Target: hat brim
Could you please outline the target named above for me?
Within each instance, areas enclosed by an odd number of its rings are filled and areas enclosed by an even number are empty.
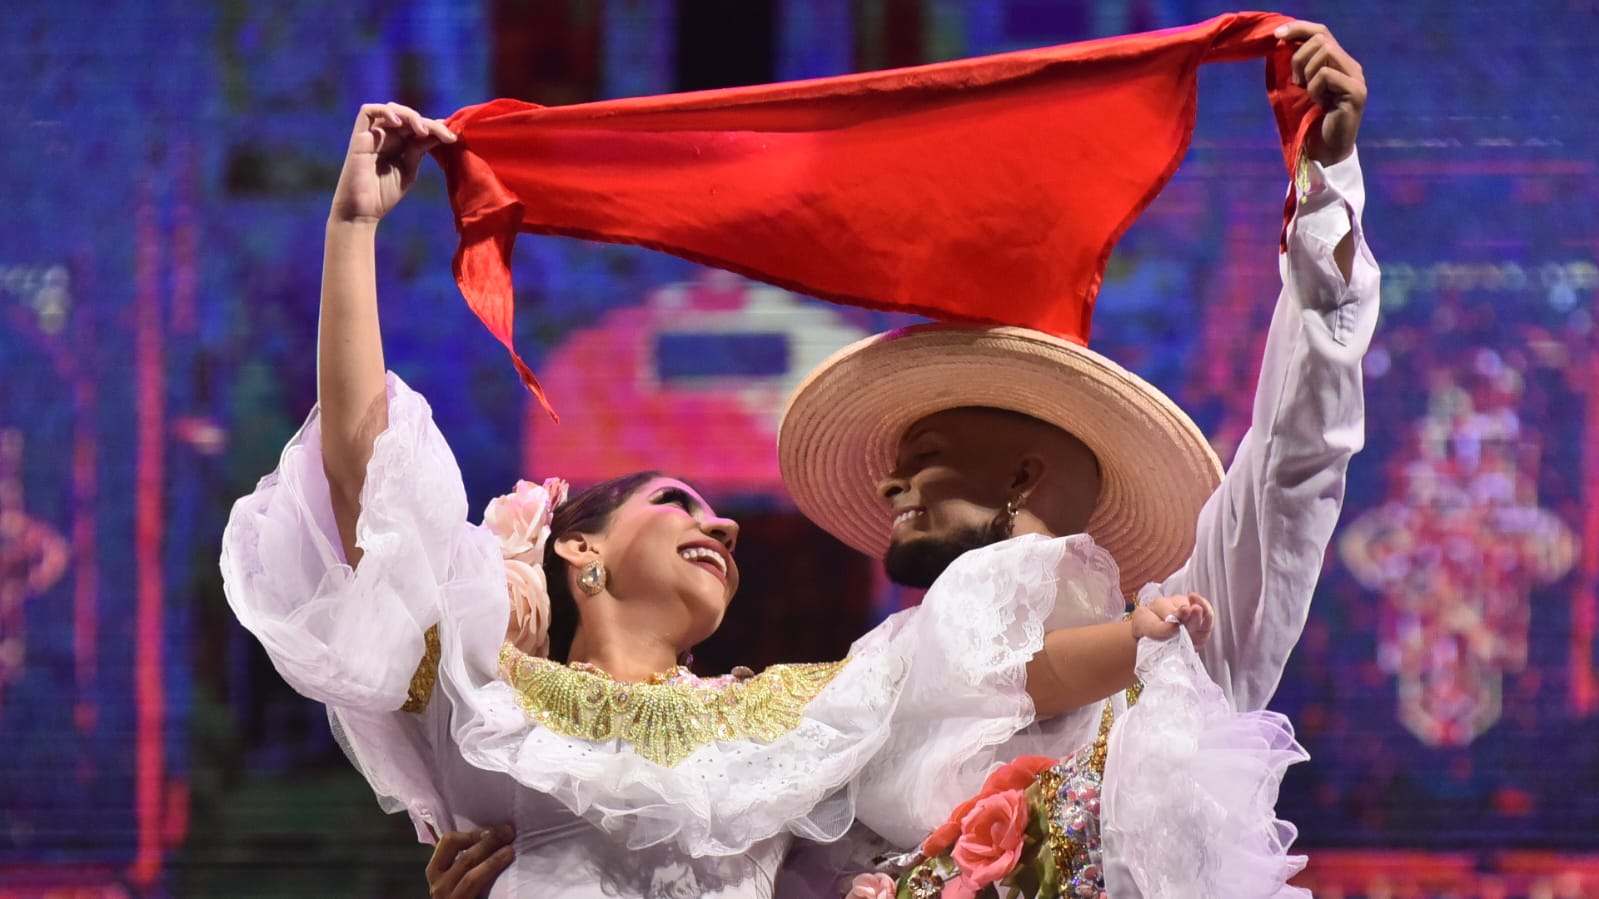
[[[1202,431],[1178,406],[1151,385],[1098,353],[1056,337],[1024,328],[918,325],[870,337],[842,349],[820,365],[789,397],[779,429],[779,462],[784,483],[802,513],[846,544],[879,559],[888,551],[892,511],[878,494],[877,485],[892,470],[900,441],[907,429],[928,415],[956,407],[989,407],[1019,412],[1058,426],[1083,442],[1100,461],[1103,487],[1086,531],[1117,561],[1124,593],[1131,596],[1146,583],[1165,577],[1183,564],[1192,551],[1199,512],[1220,481],[1223,467]]]

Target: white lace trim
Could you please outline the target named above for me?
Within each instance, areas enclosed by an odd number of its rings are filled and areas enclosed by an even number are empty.
[[[861,821],[896,845],[914,846],[960,802],[977,792],[990,769],[1016,755],[1018,735],[1028,731],[1029,750],[1039,741],[1055,745],[1061,755],[1076,747],[1068,735],[1082,730],[1081,715],[1051,719],[1060,728],[1035,726],[1034,705],[1026,690],[1026,665],[1041,648],[1046,631],[1114,620],[1124,608],[1115,561],[1085,534],[1053,539],[1027,535],[964,554],[936,581],[918,608],[900,612],[858,642],[852,652],[889,651],[908,660],[910,672],[888,744],[862,775],[857,813]]]

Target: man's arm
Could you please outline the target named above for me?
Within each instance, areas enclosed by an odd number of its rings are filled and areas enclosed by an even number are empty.
[[[1284,285],[1273,314],[1256,391],[1251,424],[1222,483],[1200,513],[1194,553],[1184,567],[1158,586],[1160,594],[1198,593],[1212,599],[1218,616],[1214,635],[1202,652],[1207,667],[1238,710],[1263,708],[1274,693],[1291,650],[1301,634],[1329,540],[1341,509],[1348,462],[1365,441],[1361,362],[1371,340],[1378,313],[1380,275],[1360,226],[1365,194],[1354,142],[1366,96],[1361,69],[1322,26],[1296,22],[1279,31],[1280,39],[1304,42],[1294,56],[1296,74],[1327,113],[1296,185],[1297,209],[1289,227],[1287,249],[1278,260]]]

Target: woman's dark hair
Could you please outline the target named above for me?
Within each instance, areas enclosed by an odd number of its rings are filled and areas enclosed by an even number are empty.
[[[572,496],[555,510],[552,518],[550,537],[545,546],[543,564],[550,601],[550,658],[557,661],[567,661],[579,622],[578,606],[570,589],[566,561],[556,553],[556,542],[564,535],[574,533],[597,534],[606,529],[614,512],[647,483],[664,476],[655,471],[644,471],[625,475],[596,484]]]

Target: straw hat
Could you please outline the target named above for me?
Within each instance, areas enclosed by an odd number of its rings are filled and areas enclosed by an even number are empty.
[[[1077,437],[1098,457],[1102,471],[1102,490],[1086,531],[1116,559],[1127,595],[1179,568],[1192,551],[1198,513],[1221,479],[1222,467],[1206,438],[1190,418],[1159,390],[1105,357],[1073,342],[1028,329],[931,324],[890,331],[851,344],[822,363],[789,397],[779,429],[779,459],[783,480],[801,512],[848,545],[879,559],[887,552],[891,523],[890,509],[876,489],[893,467],[900,439],[910,426],[928,415],[958,407],[991,407],[1023,413],[1055,425]]]

